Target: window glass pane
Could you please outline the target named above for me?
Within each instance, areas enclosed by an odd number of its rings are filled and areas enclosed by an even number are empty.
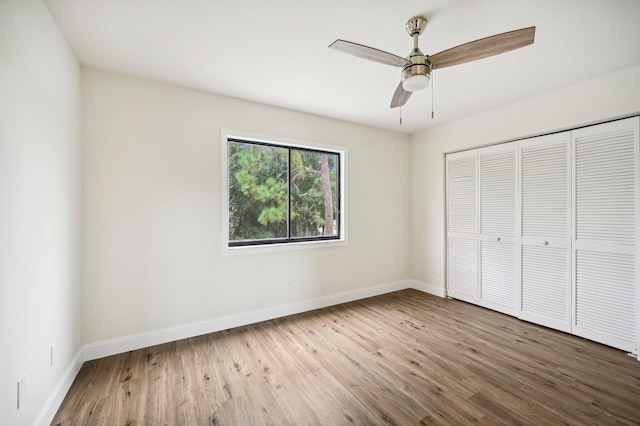
[[[288,215],[288,148],[229,141],[228,146],[229,200],[229,241],[263,240],[268,239],[286,239],[288,235],[287,219]]]
[[[339,236],[338,222],[338,171],[339,155],[336,154],[291,148],[291,186],[290,192],[291,208],[291,238],[303,238],[323,236]]]

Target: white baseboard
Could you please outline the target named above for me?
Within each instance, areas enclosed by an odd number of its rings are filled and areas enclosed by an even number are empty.
[[[295,314],[387,293],[412,287],[410,279],[381,285],[328,295],[306,300],[228,316],[216,318],[200,322],[188,324],[176,327],[142,333],[101,341],[85,345],[84,350],[85,361],[96,359],[138,349],[210,333]]]
[[[84,359],[83,348],[80,348],[75,355],[42,408],[33,423],[33,425],[50,425],[53,419],[75,379],[81,368],[85,360]]]
[[[308,311],[336,305],[379,295],[409,288],[414,288],[427,292],[429,287],[416,281],[403,280],[396,282],[323,296],[255,311],[251,311],[170,328],[142,333],[91,343],[80,348],[36,419],[33,425],[47,425],[51,423],[65,396],[71,386],[84,362],[129,351],[201,335]]]
[[[410,280],[410,287],[417,290],[430,294],[441,297],[446,297],[446,291],[444,286],[437,285],[423,282],[416,280]]]

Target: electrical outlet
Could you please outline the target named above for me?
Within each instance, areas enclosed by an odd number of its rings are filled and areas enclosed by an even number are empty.
[[[17,382],[17,409],[19,409],[24,406],[26,400],[27,382],[27,377],[28,376],[24,375]]]
[[[436,266],[435,271],[436,276],[441,276],[441,268],[438,264],[438,266]]]

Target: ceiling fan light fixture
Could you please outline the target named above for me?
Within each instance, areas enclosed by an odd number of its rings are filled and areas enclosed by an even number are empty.
[[[431,71],[430,68],[430,63],[419,63],[421,62],[425,62],[425,57],[421,55],[411,57],[411,61],[417,61],[411,65],[404,68],[401,75],[402,86],[405,91],[410,92],[418,91],[426,88],[429,84]]]
[[[430,77],[427,73],[422,75],[414,75],[410,76],[404,80],[402,84],[405,91],[412,92],[422,90],[428,87],[430,81]]]

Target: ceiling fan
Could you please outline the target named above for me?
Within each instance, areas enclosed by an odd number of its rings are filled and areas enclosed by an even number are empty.
[[[410,19],[406,24],[406,30],[413,39],[415,45],[406,59],[402,57],[371,47],[339,39],[332,43],[329,47],[345,53],[385,64],[402,68],[401,80],[396,89],[391,101],[390,108],[401,107],[407,102],[413,92],[426,88],[430,80],[432,70],[460,64],[477,60],[496,55],[533,44],[535,33],[535,26],[498,34],[463,44],[432,55],[426,55],[418,48],[418,39],[426,27],[427,19],[422,16],[417,16]]]

